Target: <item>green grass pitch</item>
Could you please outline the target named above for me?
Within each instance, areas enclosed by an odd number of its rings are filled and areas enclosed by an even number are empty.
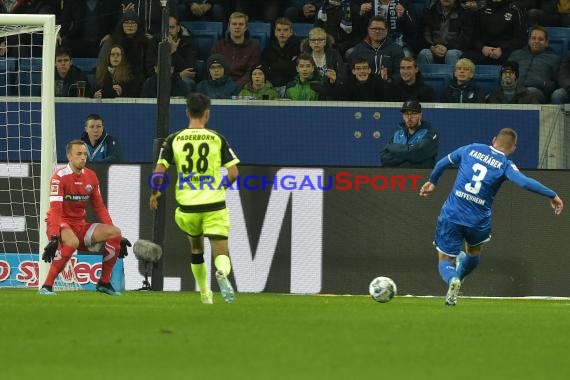
[[[4,289],[0,291],[0,380],[26,379],[79,379],[84,380],[121,379],[245,379],[249,380],[302,379],[437,379],[518,379],[570,379],[570,301],[538,300],[460,299],[457,307],[444,307],[442,298],[421,298],[399,297],[386,304],[380,304],[364,296],[330,296],[259,294],[237,294],[237,302],[228,306],[217,293],[214,305],[202,305],[195,292],[128,292],[121,297],[111,297],[93,292],[66,292],[54,297],[43,297],[30,290]]]

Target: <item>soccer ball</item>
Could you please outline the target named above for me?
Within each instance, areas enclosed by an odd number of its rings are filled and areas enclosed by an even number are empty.
[[[369,292],[372,298],[376,301],[382,303],[388,302],[396,295],[397,291],[397,287],[394,281],[387,277],[380,276],[373,279],[369,286]]]

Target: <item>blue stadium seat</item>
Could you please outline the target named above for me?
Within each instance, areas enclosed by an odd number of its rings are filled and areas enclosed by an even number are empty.
[[[95,73],[98,60],[97,58],[73,58],[72,61],[74,66],[78,67],[86,76],[92,89],[94,88],[95,80]]]
[[[0,96],[8,96],[12,95],[16,93],[15,88],[15,79],[17,75],[16,71],[17,69],[17,59],[10,57],[4,57],[0,59]]]
[[[262,49],[266,47],[271,35],[271,24],[263,22],[248,22],[248,30],[251,38],[257,41]]]
[[[549,38],[549,44],[548,42],[549,47],[553,49],[556,53],[558,55],[561,57],[565,57],[568,51],[569,45],[569,40],[565,38],[559,37],[551,37],[553,38]]]
[[[216,31],[222,37],[224,30],[224,25],[222,22],[206,21],[182,21],[181,24],[185,27],[192,33],[203,31]]]
[[[476,65],[474,78],[475,84],[476,82],[486,95],[490,94],[500,83],[501,73],[501,65]]]
[[[559,56],[564,57],[567,55],[570,44],[570,27],[547,27],[548,35],[548,44]]]
[[[198,46],[198,54],[197,58],[199,59],[206,60],[211,54],[211,50],[216,41],[223,37],[219,35],[217,31],[213,31],[203,30],[193,34],[194,37],[197,42]]]
[[[41,82],[42,62],[42,58],[20,58],[19,63],[19,92],[20,96],[41,96]]]
[[[188,29],[197,42],[198,46],[198,59],[205,60],[210,56],[212,48],[215,42],[223,37],[223,22],[190,21],[184,21],[180,24]]]
[[[292,28],[293,30],[295,35],[301,38],[307,38],[309,33],[312,28],[314,28],[314,25],[309,23],[294,23],[292,24]]]
[[[449,83],[453,78],[454,69],[453,65],[445,64],[419,64],[418,66],[419,70],[422,74],[423,79],[425,83],[429,85],[433,88],[435,92],[436,100],[441,100]]]
[[[98,62],[98,58],[73,58],[72,61],[73,65],[74,65],[78,68],[85,74],[93,73],[94,72]]]

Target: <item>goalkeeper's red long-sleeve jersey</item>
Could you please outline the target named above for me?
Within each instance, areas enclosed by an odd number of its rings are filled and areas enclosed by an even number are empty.
[[[50,183],[50,205],[46,217],[48,238],[55,235],[59,236],[61,223],[74,224],[80,224],[85,222],[86,208],[87,204],[91,203],[94,211],[102,223],[112,225],[112,220],[104,203],[99,188],[99,182],[95,172],[85,167],[80,173],[74,173],[70,166],[69,165],[58,170],[52,177]]]

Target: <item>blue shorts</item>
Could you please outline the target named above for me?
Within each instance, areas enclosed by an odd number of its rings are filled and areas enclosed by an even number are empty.
[[[465,242],[472,247],[488,242],[491,238],[491,228],[479,229],[475,227],[469,227],[461,225],[439,218],[437,223],[434,244],[439,252],[449,256],[456,257],[464,248],[464,242]]]

